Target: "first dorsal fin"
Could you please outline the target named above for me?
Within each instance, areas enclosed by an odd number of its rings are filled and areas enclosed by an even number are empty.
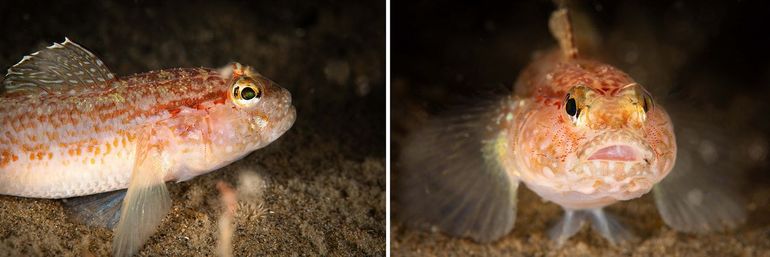
[[[85,84],[102,83],[116,78],[103,63],[93,54],[79,45],[66,38],[63,43],[55,43],[47,48],[24,57],[20,62],[9,68],[2,83],[7,93],[20,90],[40,89],[48,91],[54,91],[58,88],[64,88],[71,86]]]
[[[562,52],[566,58],[575,59],[578,57],[578,51],[573,32],[572,24],[570,20],[569,13],[566,8],[560,8],[552,13],[549,22],[549,27],[552,34],[559,43]]]

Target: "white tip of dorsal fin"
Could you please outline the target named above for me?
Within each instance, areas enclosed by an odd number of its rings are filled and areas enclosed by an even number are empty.
[[[575,59],[578,57],[578,49],[574,38],[572,24],[570,20],[569,13],[566,8],[560,8],[552,13],[549,22],[549,28],[554,38],[558,41],[562,52],[566,58]]]
[[[60,44],[64,46],[71,45],[77,46],[79,48],[84,48],[81,45],[71,40],[67,37],[65,37],[65,40]]]
[[[74,42],[70,41],[66,36],[65,39],[62,43],[58,43],[54,42],[52,45],[47,47],[47,49],[52,49],[63,48],[68,44],[74,44]],[[77,45],[76,43],[75,45]]]
[[[29,56],[25,56],[21,59],[23,60],[20,60],[17,64],[13,65],[16,66],[23,63],[24,62],[29,60],[33,57]],[[33,52],[33,55],[37,53],[36,51],[34,54]]]

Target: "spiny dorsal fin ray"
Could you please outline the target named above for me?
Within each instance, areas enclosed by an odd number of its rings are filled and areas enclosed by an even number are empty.
[[[23,57],[20,62],[9,68],[2,83],[7,93],[19,90],[40,89],[47,91],[54,91],[71,86],[85,84],[102,83],[116,78],[103,63],[93,54],[79,45],[66,38],[63,43],[55,43],[47,48]]]
[[[554,38],[558,41],[563,54],[566,58],[575,59],[578,57],[578,49],[574,37],[572,25],[570,19],[568,10],[564,8],[560,8],[552,13],[549,22],[549,28]]]

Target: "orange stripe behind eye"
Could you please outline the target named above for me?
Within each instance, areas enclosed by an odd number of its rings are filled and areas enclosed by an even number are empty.
[[[174,117],[181,112],[181,109],[179,108],[172,108],[174,109],[170,109],[169,112],[172,117]]]
[[[224,104],[226,102],[226,98],[225,97],[221,97],[223,98],[220,98],[214,101],[214,104]]]

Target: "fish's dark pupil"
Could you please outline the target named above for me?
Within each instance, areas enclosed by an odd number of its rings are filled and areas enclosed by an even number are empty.
[[[256,93],[253,88],[246,87],[241,91],[241,95],[244,100],[248,100],[252,99],[256,97]]]
[[[566,102],[566,106],[565,107],[567,114],[571,116],[575,116],[577,113],[577,109],[576,102],[574,98],[568,98]]]
[[[647,97],[645,97],[643,103],[643,109],[646,114],[649,110],[649,105],[650,99]]]

